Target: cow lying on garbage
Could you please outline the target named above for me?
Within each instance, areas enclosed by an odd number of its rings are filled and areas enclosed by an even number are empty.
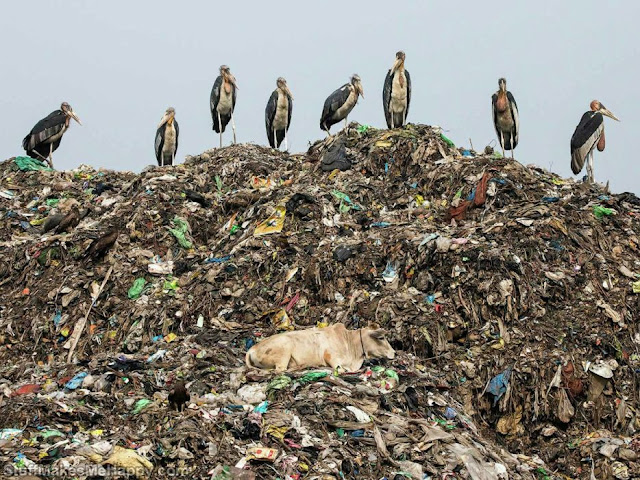
[[[325,328],[314,328],[306,330],[286,332],[272,336],[254,345],[247,351],[245,359],[247,366],[262,369],[273,369],[277,372],[282,372],[288,369],[298,369],[310,367],[321,367],[326,366],[348,372],[354,372],[360,369],[365,359],[370,358],[384,358],[391,359],[395,358],[395,351],[384,337],[385,333],[383,329],[362,328],[357,330],[347,330],[344,324],[338,323]]]

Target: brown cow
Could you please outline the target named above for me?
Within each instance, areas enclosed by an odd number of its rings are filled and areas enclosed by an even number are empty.
[[[359,370],[366,358],[381,358],[394,359],[395,351],[384,337],[385,333],[382,329],[363,328],[356,330],[347,330],[343,323],[339,323],[322,329],[314,328],[306,330],[286,332],[269,337],[250,348],[245,357],[247,366],[262,369],[274,369],[278,372],[282,372],[288,369],[294,369],[329,366],[333,369],[340,367],[343,371],[352,372]]]

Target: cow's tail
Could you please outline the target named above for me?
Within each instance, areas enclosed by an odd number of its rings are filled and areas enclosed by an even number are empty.
[[[248,368],[254,368],[254,366],[251,362],[251,349],[249,349],[246,354],[245,357],[245,362]]]

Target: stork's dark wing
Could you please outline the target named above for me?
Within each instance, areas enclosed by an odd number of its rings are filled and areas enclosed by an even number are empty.
[[[269,145],[273,148],[275,148],[275,141],[273,129],[273,122],[277,110],[278,92],[276,88],[272,93],[268,101],[265,111],[265,124]]]
[[[405,120],[408,115],[411,98],[411,78],[409,72],[405,68],[405,75],[407,83],[407,106],[405,114]]]
[[[237,96],[237,90],[236,86],[232,84],[232,91],[233,89],[232,96],[232,112],[235,111],[236,100]]]
[[[218,120],[216,111],[220,98],[220,91],[222,84],[222,77],[218,76],[215,81],[213,85],[210,97],[210,106],[213,123],[214,127],[212,128],[217,131],[217,126]],[[235,97],[234,102],[235,104]]]
[[[596,145],[604,129],[603,117],[601,113],[589,111],[583,115],[572,136],[571,141],[571,166],[573,174],[577,174],[582,170],[587,156]]]
[[[290,128],[292,114],[293,104],[293,100],[291,96],[289,95],[287,95],[288,103],[288,114],[287,125],[286,129],[288,132],[289,126]]]
[[[163,165],[162,164],[162,152],[164,144],[164,139],[166,127],[166,121],[158,128],[156,133],[155,140],[155,145],[154,143],[156,158],[159,166]]]
[[[38,145],[55,135],[61,132],[66,122],[67,118],[65,114],[62,110],[56,110],[40,121],[35,125],[27,136],[23,140],[23,148],[28,152],[33,150]]]
[[[514,127],[511,133],[511,143],[512,151],[517,146],[519,139],[519,114],[517,104],[512,94],[508,90],[507,94],[507,98],[509,102],[511,113],[514,123]]]
[[[330,121],[333,115],[347,100],[350,93],[349,82],[333,92],[331,94],[325,101],[320,122],[320,128],[324,130],[324,126],[325,122]]]
[[[388,128],[391,128],[391,110],[390,106],[392,89],[393,76],[391,73],[391,69],[389,69],[387,74],[385,78],[383,89],[383,105],[385,118]]]
[[[498,97],[497,93],[492,94],[492,114],[494,127],[498,138],[500,140],[501,136],[498,125],[497,116],[497,109],[496,105]]]
[[[177,122],[174,117],[173,125],[174,123],[175,133],[176,133],[175,144],[174,157],[176,154],[178,149],[179,133],[179,127],[178,122]]]

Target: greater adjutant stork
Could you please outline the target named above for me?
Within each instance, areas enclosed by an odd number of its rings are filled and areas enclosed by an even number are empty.
[[[155,152],[157,160],[159,166],[173,165],[178,146],[179,127],[178,123],[175,119],[175,109],[172,107],[168,107],[158,126],[155,138]]]
[[[265,124],[269,143],[272,148],[279,148],[284,138],[285,150],[287,150],[287,132],[289,128],[292,114],[292,104],[293,98],[291,93],[284,78],[280,77],[277,80],[277,87],[273,92],[268,101],[265,112]]]
[[[349,114],[355,106],[360,95],[364,98],[363,90],[360,77],[355,73],[351,78],[349,82],[333,92],[325,101],[320,121],[320,128],[329,134],[330,127],[344,119],[346,129],[347,123],[347,118]]]
[[[388,72],[385,79],[383,91],[383,104],[386,122],[389,129],[401,127],[405,124],[411,97],[411,81],[409,73],[404,67],[405,57],[405,53],[401,51],[396,53],[396,59],[392,67]]]
[[[35,125],[27,136],[23,140],[22,145],[28,156],[44,160],[48,163],[50,167],[53,167],[52,154],[59,146],[63,135],[69,127],[72,118],[81,125],[80,120],[67,102],[63,102],[59,110],[54,111]]]
[[[237,86],[235,77],[232,75],[228,66],[222,65],[219,70],[220,74],[216,79],[213,86],[210,98],[210,106],[213,123],[213,131],[220,133],[220,147],[222,147],[222,135],[227,125],[231,120],[233,132],[233,142],[236,143],[236,133],[233,115],[236,102]]]
[[[493,119],[494,125],[502,150],[503,157],[506,150],[510,150],[512,160],[513,158],[513,151],[518,144],[519,136],[519,116],[516,102],[511,92],[507,91],[506,79],[500,78],[498,82],[499,86],[499,90],[492,96],[492,103]]]
[[[594,180],[593,169],[593,158],[594,154],[593,150],[597,146],[598,151],[603,151],[605,147],[604,120],[603,115],[618,121],[620,120],[597,100],[593,100],[590,105],[590,110],[584,113],[571,138],[571,169],[574,174],[578,174],[582,169],[586,160],[587,164],[587,179],[591,184]]]

